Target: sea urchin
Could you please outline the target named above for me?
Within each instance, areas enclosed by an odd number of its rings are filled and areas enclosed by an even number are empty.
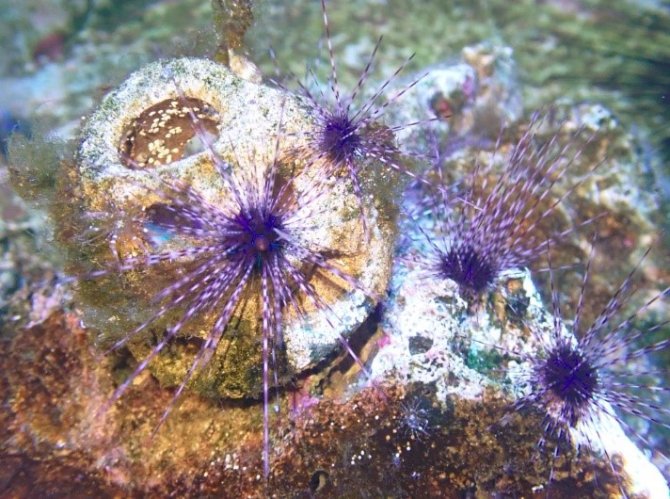
[[[208,61],[183,59],[158,62],[131,76],[121,88],[112,93],[89,120],[79,152],[76,175],[81,185],[79,215],[83,226],[95,209],[107,208],[102,224],[112,228],[107,243],[98,239],[91,249],[75,239],[79,263],[95,266],[80,278],[79,293],[86,323],[100,330],[100,340],[114,351],[127,346],[138,362],[100,411],[104,413],[149,368],[163,384],[177,388],[158,425],[166,419],[180,395],[189,386],[213,398],[230,396],[223,386],[230,380],[237,399],[263,397],[263,456],[265,476],[269,473],[269,430],[271,389],[286,381],[280,378],[316,364],[338,344],[348,350],[347,335],[363,322],[386,285],[391,251],[391,231],[387,225],[374,223],[373,244],[360,246],[363,226],[355,214],[357,202],[349,179],[324,179],[322,169],[291,157],[288,128],[308,122],[290,94],[238,80],[224,68]],[[146,149],[167,148],[171,140],[179,140],[180,147],[172,147],[173,154],[142,164],[133,155],[144,148],[128,147],[128,137],[142,137],[153,134]],[[231,120],[238,115],[235,106],[249,106],[234,93],[255,94],[256,108],[245,113],[253,116],[253,131],[244,119]],[[197,135],[205,150],[186,157],[185,137],[175,135],[177,127],[185,134]],[[179,123],[156,112],[157,108],[175,110]],[[225,106],[219,105],[224,91],[230,94]],[[189,346],[185,349],[172,348],[179,340]],[[211,112],[202,114],[203,102]],[[116,110],[110,121],[106,112]],[[239,138],[233,145],[229,134]]]
[[[343,94],[338,80],[337,65],[332,44],[330,29],[325,0],[321,0],[324,28],[331,70],[328,87],[331,92],[326,92],[320,87],[314,92],[307,83],[299,82],[299,91],[311,107],[316,123],[312,129],[304,132],[304,143],[296,151],[297,155],[312,162],[325,165],[327,175],[345,175],[350,178],[362,206],[363,189],[361,175],[364,167],[371,162],[376,162],[391,169],[417,178],[415,174],[401,163],[399,150],[396,145],[395,132],[418,123],[413,123],[390,127],[383,124],[381,120],[387,107],[392,104],[420,81],[423,75],[388,97],[384,97],[385,91],[413,58],[413,54],[367,98],[361,99],[375,57],[383,38],[379,38],[351,94]]]
[[[538,229],[577,186],[578,181],[559,197],[551,198],[552,188],[580,154],[580,150],[570,153],[571,142],[561,147],[556,136],[538,145],[534,139],[534,131],[539,123],[536,117],[503,162],[502,173],[495,173],[499,143],[491,157],[489,165],[485,169],[476,164],[469,173],[465,183],[468,187],[459,195],[448,198],[442,170],[442,159],[438,149],[436,160],[438,189],[429,194],[426,208],[435,220],[435,228],[423,232],[432,250],[427,259],[431,273],[437,277],[453,280],[458,284],[461,294],[470,300],[475,300],[492,287],[503,271],[527,266],[543,254],[551,243],[564,237],[581,225],[589,224],[593,219],[543,237]]]
[[[562,321],[558,294],[554,288],[552,294],[554,321],[549,331],[532,330],[539,345],[537,353],[521,355],[520,359],[528,368],[521,371],[520,383],[527,391],[514,405],[514,411],[533,408],[543,413],[542,427],[546,435],[539,441],[542,448],[550,437],[557,442],[554,452],[555,457],[559,451],[558,443],[569,441],[605,455],[613,474],[617,477],[622,494],[626,496],[624,483],[614,463],[614,455],[624,452],[630,457],[631,453],[620,448],[621,443],[619,426],[645,443],[646,439],[627,423],[623,415],[638,417],[650,423],[670,428],[668,418],[670,411],[655,399],[657,395],[669,389],[655,381],[640,381],[645,377],[662,375],[662,371],[654,368],[635,369],[630,366],[649,354],[670,347],[670,340],[651,341],[647,339],[667,324],[667,320],[643,330],[635,327],[634,323],[641,315],[670,292],[668,288],[655,295],[625,319],[617,323],[613,319],[623,309],[634,294],[632,287],[633,269],[591,325],[583,327],[581,317],[588,298],[585,290],[589,272],[590,262],[585,272],[578,303],[572,324]],[[650,472],[649,479],[653,481],[657,475]]]

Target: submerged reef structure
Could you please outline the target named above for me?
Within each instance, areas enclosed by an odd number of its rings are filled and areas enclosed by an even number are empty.
[[[0,496],[289,497],[668,497],[667,373],[662,369],[668,343],[667,274],[658,237],[658,200],[650,190],[654,180],[635,138],[607,108],[594,102],[553,101],[538,120],[522,98],[529,90],[518,76],[515,50],[489,42],[464,47],[459,61],[445,61],[443,39],[423,40],[434,26],[428,21],[418,37],[397,38],[411,23],[407,19],[389,30],[385,14],[399,10],[405,0],[369,4],[310,2],[316,23],[301,23],[297,3],[212,0],[216,33],[209,57],[173,57],[168,47],[163,59],[139,67],[107,94],[81,122],[77,140],[63,148],[46,139],[15,136],[8,141],[9,173],[17,192],[47,213],[53,232],[28,224],[0,223],[0,242],[7,267],[0,267],[0,458]],[[323,66],[314,65],[294,91],[284,79],[262,81],[272,62],[294,70],[300,44],[312,31],[322,33]],[[26,265],[15,227],[41,231],[59,257],[47,266]],[[279,46],[269,62],[247,52],[250,43],[266,47],[277,28],[293,53],[288,61]],[[146,28],[176,12],[174,2],[156,2],[147,12]],[[357,21],[380,25],[373,33],[346,32],[352,7]],[[289,24],[263,25],[266,14],[286,13]],[[392,61],[407,52],[408,39],[418,56],[399,67]],[[411,4],[412,15],[424,16],[429,2]],[[99,16],[97,3],[90,3],[90,20]],[[67,46],[60,57],[79,61]],[[187,11],[193,0],[178,2]]]
[[[427,389],[433,402],[427,416],[422,412],[410,419],[422,418],[429,434],[428,441],[436,437],[431,425],[441,425],[433,417],[434,413],[451,414],[455,404],[481,403],[495,414],[487,426],[472,431],[488,435],[487,445],[494,444],[485,458],[498,462],[498,471],[520,465],[526,472],[508,479],[536,477],[535,493],[557,497],[570,497],[572,493],[592,497],[666,497],[668,489],[663,476],[628,437],[645,439],[632,430],[625,414],[632,414],[644,422],[663,426],[667,424],[667,411],[653,394],[665,391],[653,368],[634,373],[618,360],[635,358],[667,347],[667,340],[639,349],[634,346],[641,333],[628,330],[630,323],[623,321],[618,328],[610,328],[603,319],[592,328],[599,328],[600,339],[587,349],[579,349],[587,337],[568,330],[561,320],[548,315],[527,271],[508,272],[500,278],[491,295],[489,305],[474,315],[467,302],[460,296],[458,283],[431,276],[410,261],[396,268],[387,312],[382,325],[381,348],[370,364],[371,375],[388,383]],[[396,450],[398,461],[413,460],[425,437],[421,435],[409,439],[409,444]],[[494,451],[502,435],[516,435],[516,442]],[[577,401],[570,396],[578,391],[583,410],[569,419],[571,409],[577,410]],[[488,467],[482,465],[479,469],[484,482]],[[584,382],[592,388],[589,397],[582,389]],[[630,392],[642,388],[648,391],[637,395]],[[524,445],[529,454],[516,454]],[[506,481],[499,474],[497,488]],[[652,335],[657,327],[650,327],[645,333]],[[519,488],[493,490],[508,493]],[[625,303],[615,296],[617,308]],[[402,420],[406,420],[406,408],[402,408]],[[479,481],[478,489],[487,487]]]
[[[532,355],[522,353],[519,362],[528,366],[527,370],[519,370],[515,381],[527,391],[514,405],[515,412],[532,407],[544,412],[543,425],[546,437],[539,442],[542,447],[548,445],[546,439],[556,439],[553,455],[558,457],[560,441],[572,441],[578,448],[583,447],[604,455],[617,478],[622,495],[629,495],[627,491],[648,490],[660,493],[668,490],[665,480],[640,454],[625,435],[637,435],[635,429],[623,419],[625,415],[631,415],[651,424],[669,427],[668,418],[670,412],[665,405],[654,397],[655,392],[668,391],[653,379],[654,370],[643,372],[653,378],[645,380],[625,371],[631,362],[670,347],[670,339],[654,341],[653,333],[665,325],[661,323],[638,329],[633,326],[635,319],[670,294],[669,287],[651,298],[639,309],[618,323],[614,320],[634,292],[631,288],[632,273],[627,277],[592,324],[584,326],[581,315],[587,297],[585,293],[590,268],[587,264],[575,315],[568,328],[562,318],[560,302],[556,289],[552,289],[553,324],[549,333],[530,327],[531,334],[539,340],[539,350]],[[631,461],[636,461],[634,466],[644,471],[644,481],[635,483],[640,477],[619,475],[619,470],[631,466]],[[515,352],[504,352],[513,357]]]

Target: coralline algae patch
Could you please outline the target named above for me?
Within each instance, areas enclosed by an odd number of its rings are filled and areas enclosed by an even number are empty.
[[[509,289],[515,289],[514,294],[525,306],[516,310],[500,310],[497,316],[484,313],[472,315],[471,307],[460,297],[457,285],[449,280],[437,278],[424,269],[399,268],[394,273],[387,310],[381,327],[385,335],[385,345],[371,363],[372,374],[378,377],[395,379],[404,384],[419,383],[434,386],[437,400],[445,400],[455,394],[458,398],[479,399],[490,382],[489,376],[499,368],[505,351],[533,350],[532,343],[518,326],[519,321],[533,322],[546,330],[548,317],[528,274],[523,272],[512,272],[504,278],[497,292],[505,303],[509,303],[512,293],[505,293]]]
[[[83,244],[78,238],[62,237],[79,260],[95,261],[99,267],[112,269],[105,276],[80,282],[79,293],[85,323],[101,332],[100,345],[113,344],[152,316],[151,298],[174,282],[192,264],[187,256],[155,269],[130,269],[114,271],[115,265],[167,249],[182,250],[190,241],[175,241],[150,223],[167,215],[165,192],[184,184],[213,206],[223,205],[237,195],[222,179],[222,174],[261,183],[276,160],[280,179],[291,186],[286,190],[295,202],[314,198],[308,229],[302,232],[307,247],[335,249],[338,255],[331,262],[358,281],[363,289],[346,289],[351,286],[334,276],[310,282],[330,309],[319,311],[305,299],[306,317],[289,316],[284,333],[289,372],[299,372],[321,361],[368,316],[374,301],[369,296],[382,294],[389,278],[393,235],[392,216],[372,195],[366,203],[371,240],[363,246],[358,203],[347,180],[320,177],[319,164],[298,159],[293,152],[298,149],[305,131],[313,124],[298,99],[288,93],[240,79],[223,66],[196,58],[154,63],[131,75],[119,89],[107,96],[96,113],[85,123],[74,175],[80,204],[77,215],[83,227],[88,222],[105,235],[96,246]],[[199,391],[217,396],[238,397],[257,393],[260,358],[256,330],[261,315],[257,299],[247,299],[240,318],[240,328],[234,339],[225,339],[205,374],[194,383]],[[201,321],[184,327],[182,347],[176,346],[152,364],[152,370],[165,386],[180,383],[199,345],[216,320],[215,314],[205,314]],[[151,353],[152,344],[145,333],[127,345],[138,359]],[[155,331],[179,321],[179,306],[147,328]],[[190,153],[193,138],[212,143]],[[71,219],[62,219],[62,234],[70,230]]]
[[[135,385],[116,407],[102,415],[99,410],[112,389],[110,371],[123,377],[123,366],[115,356],[101,357],[90,344],[88,333],[79,326],[77,316],[54,314],[46,323],[23,330],[11,343],[3,342],[1,362],[3,394],[2,435],[9,451],[2,456],[3,494],[13,497],[53,494],[117,497],[138,490],[163,497],[180,484],[184,487],[201,478],[214,457],[244,452],[245,446],[250,448],[248,455],[249,467],[244,470],[259,491],[263,487],[259,476],[261,419],[257,408],[222,407],[189,393],[162,432],[151,438],[155,425],[171,396],[148,374],[136,381]],[[30,359],[20,354],[27,351],[33,352]]]

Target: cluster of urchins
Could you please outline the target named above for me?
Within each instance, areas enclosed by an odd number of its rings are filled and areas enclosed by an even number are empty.
[[[227,206],[214,206],[192,189],[182,186],[161,186],[161,196],[167,200],[159,221],[153,220],[172,235],[202,242],[187,248],[131,258],[101,273],[137,270],[186,257],[196,264],[156,296],[160,306],[154,315],[113,347],[117,348],[174,309],[184,310],[180,318],[114,393],[105,408],[115,402],[158,354],[178,335],[184,324],[203,313],[214,313],[217,319],[159,424],[163,422],[192,377],[209,361],[240,303],[256,293],[261,312],[264,431],[263,444],[264,474],[270,475],[270,414],[272,373],[277,371],[275,351],[282,348],[282,326],[288,309],[302,316],[304,299],[317,309],[328,309],[310,282],[312,269],[343,279],[352,288],[367,292],[356,279],[345,274],[329,261],[329,248],[317,250],[305,244],[301,238],[313,199],[297,201],[289,195],[287,183],[279,181],[277,160],[263,171],[263,179],[238,175],[208,146],[208,151],[232,195]],[[547,252],[551,243],[567,234],[563,232],[544,239],[536,234],[537,224],[551,213],[571,190],[557,200],[545,204],[555,181],[568,169],[572,161],[557,161],[552,140],[537,150],[531,139],[532,128],[520,141],[493,185],[473,186],[452,196],[442,178],[417,176],[404,166],[393,134],[404,126],[390,127],[379,124],[385,110],[417,83],[418,79],[389,98],[383,96],[392,80],[404,69],[404,64],[367,99],[360,98],[379,44],[377,44],[354,90],[345,96],[339,87],[325,4],[321,1],[331,68],[329,91],[316,94],[301,84],[299,92],[310,105],[317,120],[316,131],[306,136],[306,145],[298,154],[312,163],[327,165],[323,176],[348,176],[363,211],[361,172],[372,164],[410,175],[431,193],[433,214],[441,227],[439,236],[425,234],[433,252],[425,257],[425,266],[438,277],[455,281],[465,299],[476,300],[491,291],[502,271],[526,266]],[[546,432],[553,438],[568,440],[572,429],[608,414],[624,425],[616,410],[663,425],[668,410],[653,403],[651,395],[664,388],[630,383],[615,376],[614,370],[628,361],[669,346],[670,339],[637,348],[639,338],[665,326],[660,323],[645,331],[634,330],[635,318],[668,293],[666,289],[621,323],[613,320],[631,294],[633,270],[592,325],[581,324],[582,313],[589,265],[569,333],[560,315],[557,293],[553,293],[554,328],[550,340],[543,343],[543,351],[524,359],[531,367],[527,374],[527,393],[514,404],[516,409],[531,407],[544,411]],[[470,179],[482,178],[475,167]],[[314,199],[323,187],[314,185]],[[628,392],[629,387],[640,391],[636,396]],[[198,118],[193,115],[194,128],[198,131]],[[355,357],[344,338],[342,344]]]

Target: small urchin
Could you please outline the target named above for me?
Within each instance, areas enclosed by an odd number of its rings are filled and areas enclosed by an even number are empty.
[[[413,441],[419,441],[427,438],[431,429],[430,415],[427,401],[417,396],[408,398],[399,404],[399,409],[398,420],[400,427],[400,431]]]
[[[585,271],[575,314],[571,322],[562,321],[560,302],[552,277],[552,305],[554,318],[548,332],[532,326],[530,331],[538,346],[534,352],[521,354],[507,352],[524,366],[517,374],[519,384],[526,392],[513,404],[513,411],[536,410],[542,415],[542,428],[544,433],[537,446],[544,448],[549,441],[555,441],[554,458],[558,455],[560,443],[570,443],[603,454],[613,474],[617,479],[622,494],[626,496],[624,482],[615,463],[615,453],[624,452],[619,446],[624,432],[650,446],[648,440],[628,422],[627,417],[640,418],[650,424],[670,428],[670,411],[657,397],[670,389],[656,381],[645,380],[645,376],[662,374],[662,370],[653,367],[638,369],[632,367],[642,359],[653,353],[670,347],[670,339],[655,341],[647,339],[668,324],[668,320],[646,328],[637,328],[635,324],[653,305],[668,297],[670,288],[666,288],[649,299],[639,308],[622,320],[616,321],[635,293],[632,282],[637,267],[627,277],[592,323],[583,325],[582,316],[589,300],[586,290],[590,269],[591,254]]]
[[[535,133],[541,122],[539,115],[534,117],[523,135],[508,153],[499,152],[499,142],[486,168],[476,163],[468,172],[458,195],[448,196],[449,186],[445,180],[440,149],[436,147],[434,169],[437,173],[436,187],[420,203],[420,209],[429,214],[432,221],[432,228],[419,227],[429,247],[423,260],[431,275],[439,279],[448,279],[457,283],[461,295],[470,302],[475,302],[493,288],[498,278],[506,271],[527,267],[539,258],[551,244],[564,238],[578,228],[594,221],[590,218],[561,231],[554,230],[545,236],[540,229],[558,209],[562,202],[585,178],[576,180],[560,197],[551,191],[582,153],[578,147],[575,152],[573,141],[560,147],[557,135],[544,142],[535,140]],[[502,170],[498,173],[495,168],[502,154]]]
[[[415,56],[409,56],[370,96],[362,97],[383,37],[379,38],[353,90],[349,93],[343,92],[339,84],[336,57],[334,53],[326,4],[326,0],[321,0],[322,13],[330,67],[330,74],[328,84],[320,86],[316,77],[312,72],[317,88],[313,90],[307,82],[298,82],[299,88],[298,92],[305,100],[311,109],[315,118],[315,126],[303,133],[304,144],[296,149],[296,155],[313,163],[324,165],[327,175],[346,176],[350,178],[362,209],[364,192],[362,177],[363,170],[371,163],[377,163],[388,169],[408,175],[415,179],[422,180],[403,163],[395,135],[398,131],[421,122],[392,126],[383,123],[384,112],[425,76],[424,74],[390,96],[385,96],[387,90]],[[424,121],[431,121],[437,118],[428,118]]]

